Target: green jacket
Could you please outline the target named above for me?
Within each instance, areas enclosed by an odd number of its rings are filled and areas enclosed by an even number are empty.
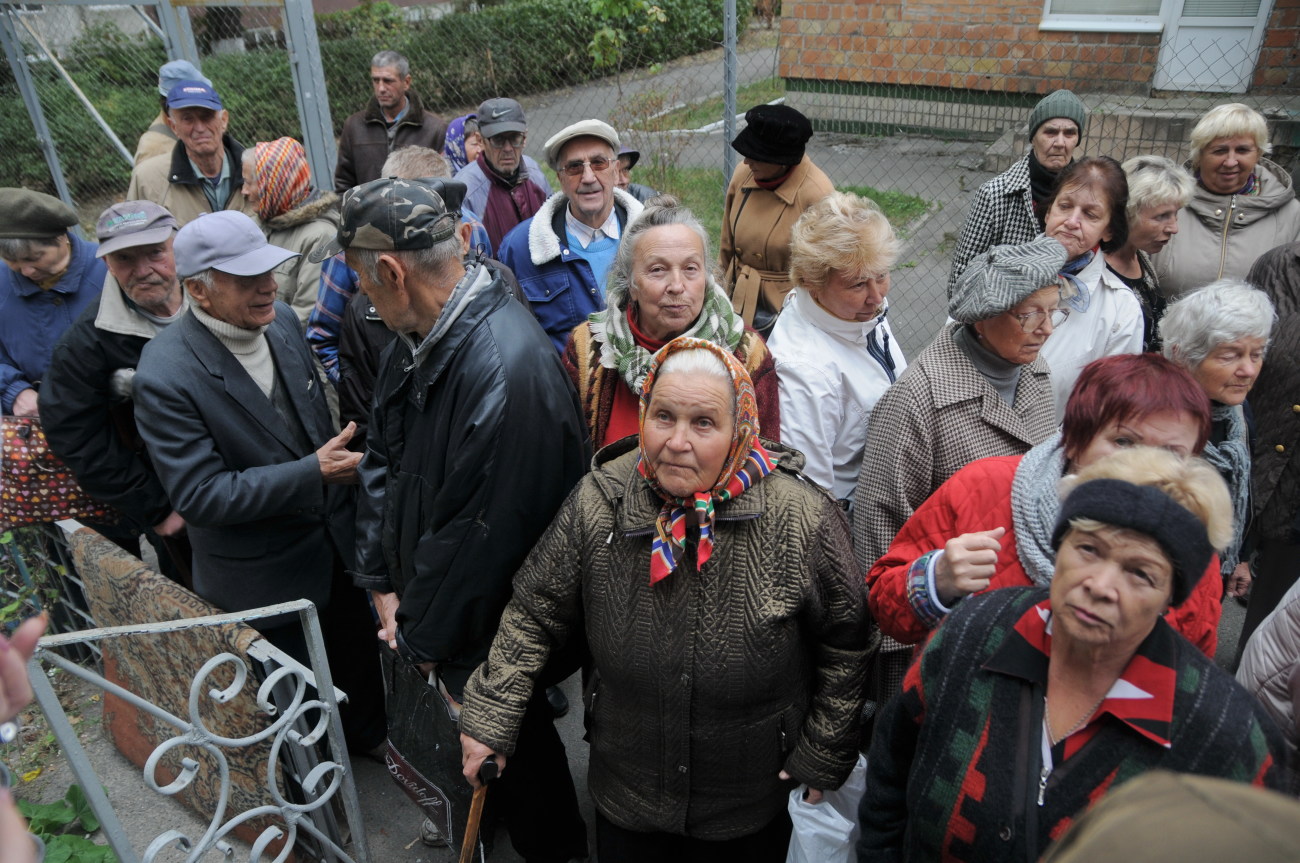
[[[738,498],[718,505],[713,556],[699,572],[689,551],[681,568],[654,586],[649,585],[650,550],[661,502],[636,471],[637,456],[630,437],[599,452],[594,468],[570,496],[521,569],[488,659],[470,678],[461,723],[463,732],[509,755],[535,678],[554,649],[585,632],[594,668],[585,697],[591,744],[589,790],[601,814],[624,828],[722,840],[754,833],[784,809],[791,784],[778,779],[780,769],[816,788],[838,788],[856,762],[866,667],[879,639],[866,608],[864,582],[854,563],[847,523],[836,501],[797,471],[803,456],[772,443],[769,448],[782,464]]]

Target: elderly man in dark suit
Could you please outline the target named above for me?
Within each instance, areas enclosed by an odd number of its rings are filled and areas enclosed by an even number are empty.
[[[200,217],[182,228],[173,242],[177,268],[191,301],[190,312],[146,345],[134,383],[138,425],[169,498],[187,524],[193,548],[194,589],[201,597],[230,612],[303,598],[318,605],[334,680],[351,697],[341,714],[350,746],[377,756],[386,736],[373,627],[363,596],[343,575],[353,561],[354,484],[359,456],[345,449],[354,426],[336,434],[297,319],[290,308],[277,301],[273,269],[296,253],[269,244],[256,224],[243,213],[225,211]],[[270,641],[300,661],[307,662],[304,636],[295,621],[260,628]]]

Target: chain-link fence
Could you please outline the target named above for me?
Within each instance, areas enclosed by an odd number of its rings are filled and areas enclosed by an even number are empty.
[[[1025,22],[996,37],[969,28],[890,22],[891,43],[860,26],[833,32],[816,20],[818,4],[790,3],[771,29],[740,0],[735,102],[738,113],[757,103],[783,99],[812,118],[817,131],[808,153],[837,185],[876,198],[907,239],[892,294],[891,318],[908,355],[916,355],[943,321],[950,254],[973,191],[1024,153],[1028,113],[1042,94],[1060,86],[1076,90],[1090,107],[1091,119],[1080,152],[1123,158],[1146,151],[1184,158],[1189,130],[1211,104],[1243,100],[1274,120],[1277,152],[1288,166],[1300,141],[1300,95],[1293,77],[1270,77],[1269,95],[1158,93],[1152,87],[1196,78],[1203,90],[1257,87],[1269,69],[1241,77],[1242,43],[1224,39],[1161,47],[1160,34],[1081,34],[1072,55],[1055,36]],[[567,124],[589,117],[608,118],[643,155],[632,179],[683,198],[718,237],[725,183],[723,0],[661,0],[654,6],[621,0],[501,0],[471,4],[458,1],[401,9],[380,2],[317,17],[317,32],[334,130],[370,99],[369,60],[378,50],[397,49],[410,59],[414,90],[428,107],[450,121],[490,96],[515,96],[529,113],[528,153],[538,158],[543,140]],[[73,195],[86,223],[128,186],[129,164],[101,133],[57,67],[61,66],[129,151],[157,115],[156,72],[167,56],[150,7],[98,7],[27,4],[18,30]],[[206,7],[191,10],[203,67],[230,108],[230,132],[245,144],[300,133],[280,9]],[[49,189],[50,180],[13,78],[0,70],[0,184]]]

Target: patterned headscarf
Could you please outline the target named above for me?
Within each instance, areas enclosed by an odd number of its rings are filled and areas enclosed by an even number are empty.
[[[255,145],[254,163],[256,167],[259,191],[258,214],[263,221],[268,221],[300,206],[311,193],[310,173],[304,148],[298,141],[288,137],[283,137],[271,142],[260,142]]]
[[[465,167],[469,160],[466,152],[464,127],[467,120],[476,119],[477,114],[468,114],[456,118],[449,123],[446,130],[443,154],[449,163],[452,176]]]
[[[652,585],[665,578],[677,568],[686,545],[688,512],[693,514],[699,532],[696,556],[697,570],[707,562],[712,553],[715,504],[736,498],[773,470],[777,462],[760,443],[758,411],[752,381],[740,362],[724,348],[710,341],[683,336],[670,342],[656,354],[646,375],[640,398],[640,456],[638,470],[648,484],[665,502],[656,520],[656,533],[651,552],[650,581]],[[644,428],[648,408],[660,368],[668,357],[677,352],[704,349],[721,360],[731,375],[735,402],[731,445],[722,471],[712,488],[698,491],[688,498],[673,497],[661,487],[646,453]]]

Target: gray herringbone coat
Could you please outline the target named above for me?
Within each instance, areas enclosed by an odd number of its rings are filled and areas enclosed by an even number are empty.
[[[959,277],[971,260],[995,245],[1026,243],[1035,238],[1042,230],[1034,213],[1030,186],[1029,155],[1026,154],[1003,173],[986,182],[978,189],[973,197],[954,252],[948,282],[948,292],[950,296]]]
[[[888,548],[898,530],[929,495],[958,470],[978,458],[1023,454],[1055,431],[1055,411],[1048,366],[1041,357],[1022,368],[1013,406],[1008,406],[952,339],[956,323],[947,326],[877,403],[868,421],[867,444],[854,498],[853,535],[858,562],[865,572]]]
[[[585,629],[594,668],[586,697],[591,746],[589,788],[598,811],[622,828],[722,840],[754,833],[784,809],[790,784],[777,779],[781,769],[817,788],[839,787],[856,761],[866,667],[878,639],[865,605],[865,584],[852,559],[847,522],[831,497],[797,472],[802,456],[773,444],[783,464],[736,499],[718,505],[713,556],[699,572],[690,549],[681,568],[653,586],[649,584],[651,542],[661,502],[636,471],[637,454],[625,441],[599,453],[596,467],[573,492],[516,577],[515,590],[488,658],[468,682],[461,729],[504,754],[511,752],[534,679],[555,647]]]

